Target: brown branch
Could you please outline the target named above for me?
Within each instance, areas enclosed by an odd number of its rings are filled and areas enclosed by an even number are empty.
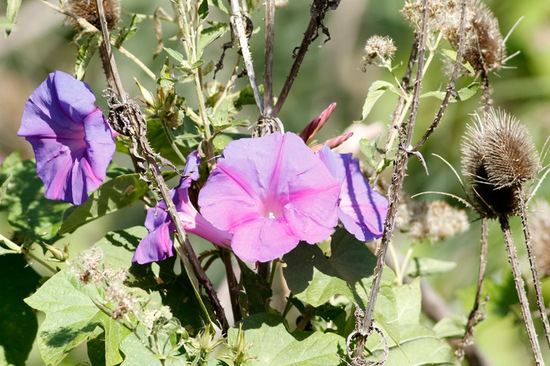
[[[327,11],[336,9],[340,1],[341,0],[314,0],[311,6],[311,18],[301,43],[299,47],[292,66],[276,104],[273,109],[272,117],[276,118],[280,111],[298,74],[299,70],[310,45],[316,38],[320,27],[325,31],[326,31],[322,23]]]
[[[451,95],[454,93],[456,81],[459,75],[460,70],[462,66],[462,60],[464,52],[465,34],[465,22],[466,4],[466,0],[463,0],[461,7],[461,15],[458,48],[456,58],[452,74],[446,89],[446,93],[442,102],[440,108],[433,121],[425,133],[416,145],[413,150],[418,151],[424,144],[439,124],[448,105]]]
[[[538,273],[537,266],[535,259],[528,222],[528,219],[526,209],[526,204],[523,198],[523,193],[519,191],[518,196],[520,202],[522,226],[531,270],[537,300],[537,304],[540,314],[546,339],[549,346],[550,346],[550,325],[548,319],[545,303],[544,301]]]
[[[232,15],[231,20],[238,39],[243,58],[249,79],[250,85],[253,91],[255,100],[260,112],[260,115],[264,115],[264,106],[259,89],[257,85],[256,78],[253,66],[251,53],[248,44],[248,39],[246,35],[246,30],[243,21],[243,13],[240,7],[238,0],[231,0]]]
[[[239,287],[232,264],[231,253],[228,249],[220,248],[221,252],[221,257],[225,267],[228,286],[231,304],[233,314],[234,322],[239,322],[242,318],[239,301]]]
[[[462,361],[465,355],[465,347],[471,345],[476,325],[483,320],[484,314],[479,309],[482,302],[481,297],[485,275],[487,262],[488,230],[488,220],[485,216],[482,220],[481,247],[480,258],[480,265],[478,278],[476,295],[473,307],[469,315],[467,324],[465,330],[465,334],[460,341],[455,353],[459,358]]]
[[[264,112],[265,116],[271,116],[273,109],[273,64],[274,32],[275,0],[266,0],[265,17],[265,56],[264,79]]]
[[[397,214],[399,199],[399,194],[401,190],[406,172],[409,155],[409,148],[414,130],[418,108],[420,94],[422,85],[424,58],[426,46],[427,28],[427,0],[423,0],[422,9],[422,26],[419,38],[419,45],[416,78],[414,85],[413,98],[411,105],[411,111],[408,120],[401,126],[399,150],[394,161],[394,170],[391,185],[389,191],[389,206],[384,227],[384,232],[382,237],[374,276],[364,317],[359,330],[360,335],[357,341],[357,346],[354,353],[353,364],[357,365],[361,363],[367,336],[372,333],[373,327],[373,315],[378,293],[380,289],[380,284],[386,256]]]
[[[499,219],[505,242],[508,253],[508,257],[512,270],[516,289],[518,296],[525,325],[536,365],[544,365],[544,362],[530,310],[526,292],[521,274],[517,257],[517,254],[509,224],[508,216],[501,216]]]

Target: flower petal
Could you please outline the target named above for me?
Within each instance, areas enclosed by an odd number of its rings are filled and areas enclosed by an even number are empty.
[[[36,157],[37,173],[46,186],[46,198],[63,200],[78,205],[87,200],[89,192],[96,189],[106,178],[106,171],[116,148],[112,133],[100,109],[94,106],[95,98],[88,85],[59,70],[50,75],[32,94],[26,104],[18,135],[26,137],[33,147]]]
[[[358,240],[365,241],[373,240],[382,236],[388,205],[387,199],[372,189],[361,173],[358,159],[352,159],[352,154],[338,154],[333,152],[325,145],[318,153],[319,157],[326,165],[333,174],[335,178],[341,182],[341,190],[338,214],[340,220],[346,229],[355,236]]]
[[[163,260],[174,255],[172,239],[171,241],[169,227],[170,223],[165,223],[143,238],[139,244],[133,257],[132,262],[142,264],[159,261]]]
[[[338,183],[323,164],[296,134],[288,133],[284,135],[277,132],[270,135],[255,139],[243,139],[231,142],[224,151],[224,158],[218,161],[217,168],[213,171],[199,195],[199,203],[203,216],[219,229],[226,230],[234,234],[231,246],[237,255],[244,259],[254,261],[265,261],[274,259],[296,246],[301,239],[313,244],[328,237],[337,223],[337,201],[340,190]]]
[[[298,245],[300,239],[287,230],[287,225],[281,220],[256,220],[243,224],[234,234],[231,247],[237,257],[250,262],[266,262],[279,257],[289,252]]]

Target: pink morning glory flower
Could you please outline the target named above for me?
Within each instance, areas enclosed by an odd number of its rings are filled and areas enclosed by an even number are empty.
[[[106,178],[106,171],[115,150],[115,143],[111,131],[100,109],[95,106],[96,99],[88,85],[61,71],[56,71],[50,75],[31,95],[25,106],[20,129],[17,134],[26,138],[32,145],[36,158],[37,173],[46,187],[45,198],[61,200],[78,205],[87,200],[89,192],[96,189]]]
[[[334,178],[325,166],[296,134],[278,132],[259,138],[247,138],[229,142],[224,151],[224,158],[218,160],[217,166],[200,192],[198,202],[204,217],[219,229],[228,231],[233,234],[231,248],[239,258],[253,262],[265,262],[279,257],[293,249],[301,240],[313,244],[323,240],[330,236],[337,223],[337,204],[340,188],[338,181]]]
[[[181,179],[179,186],[170,192],[180,219],[186,232],[197,235],[221,247],[229,248],[231,242],[232,234],[218,229],[213,226],[197,211],[189,200],[188,189],[191,185],[191,183],[199,178],[199,171],[200,159],[196,150],[189,154],[184,172],[184,178]],[[174,255],[174,247],[170,234],[175,231],[175,227],[167,210],[165,202],[161,201],[156,207],[148,209],[145,224],[146,228],[149,230],[149,234],[140,241],[131,263],[136,263],[143,264],[163,260]]]
[[[329,147],[325,145],[317,154],[327,167],[335,178],[340,182],[341,188],[338,210],[338,216],[344,227],[360,241],[368,241],[376,239],[382,236],[388,205],[387,199],[372,189],[361,173],[358,159],[352,159],[352,154],[339,154],[331,151]]]

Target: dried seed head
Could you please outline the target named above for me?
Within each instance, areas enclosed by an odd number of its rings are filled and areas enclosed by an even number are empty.
[[[65,0],[65,6],[66,10],[84,19],[97,28],[101,29],[99,18],[96,5],[96,0]],[[108,29],[112,29],[120,20],[120,0],[103,0],[103,6]],[[76,28],[81,28],[77,21],[71,17],[68,17],[67,21]]]
[[[490,71],[501,68],[506,57],[506,50],[503,38],[501,34],[498,21],[490,9],[484,3],[479,0],[473,0],[467,7],[464,49],[464,59],[469,62],[476,71]],[[444,35],[456,50],[458,48],[460,28],[451,27],[445,31]],[[458,19],[460,19],[460,6],[458,8]]]
[[[467,0],[465,18],[464,59],[469,62],[476,71],[490,71],[502,67],[506,56],[506,51],[504,41],[500,32],[498,20],[487,6],[480,0]],[[460,36],[461,9],[461,0],[433,0],[428,3],[427,14],[428,28],[430,32],[441,32],[454,48],[458,48]],[[405,18],[415,25],[419,30],[422,17],[422,0],[406,0],[404,6],[401,11]]]
[[[375,35],[368,39],[364,49],[364,51],[361,63],[363,72],[366,72],[368,65],[375,64],[379,61],[382,61],[382,63],[386,60],[392,58],[396,50],[396,49],[391,38],[387,36],[383,37]]]
[[[540,201],[535,203],[533,213],[530,217],[533,249],[538,270],[541,271],[543,277],[550,276],[550,208],[550,204],[546,201]]]
[[[521,187],[526,181],[534,178],[538,170],[538,165],[535,149],[527,129],[516,119],[502,111],[492,109],[482,117],[476,113],[474,124],[468,126],[462,148],[462,165],[463,173],[469,180],[473,191],[474,205],[482,216],[494,218],[504,215],[512,215],[517,214],[520,208],[519,194],[521,194]]]
[[[402,216],[398,227],[408,232],[408,236],[415,242],[419,242],[427,238],[433,242],[447,239],[465,231],[469,229],[469,222],[466,214],[464,210],[456,209],[444,201],[437,200],[429,203],[421,202],[412,202],[400,205],[399,210],[399,216]]]

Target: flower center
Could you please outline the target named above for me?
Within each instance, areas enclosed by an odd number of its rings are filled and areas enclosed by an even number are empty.
[[[268,197],[264,199],[263,206],[262,214],[265,218],[272,219],[276,219],[280,216],[281,216],[284,204],[276,197]]]

